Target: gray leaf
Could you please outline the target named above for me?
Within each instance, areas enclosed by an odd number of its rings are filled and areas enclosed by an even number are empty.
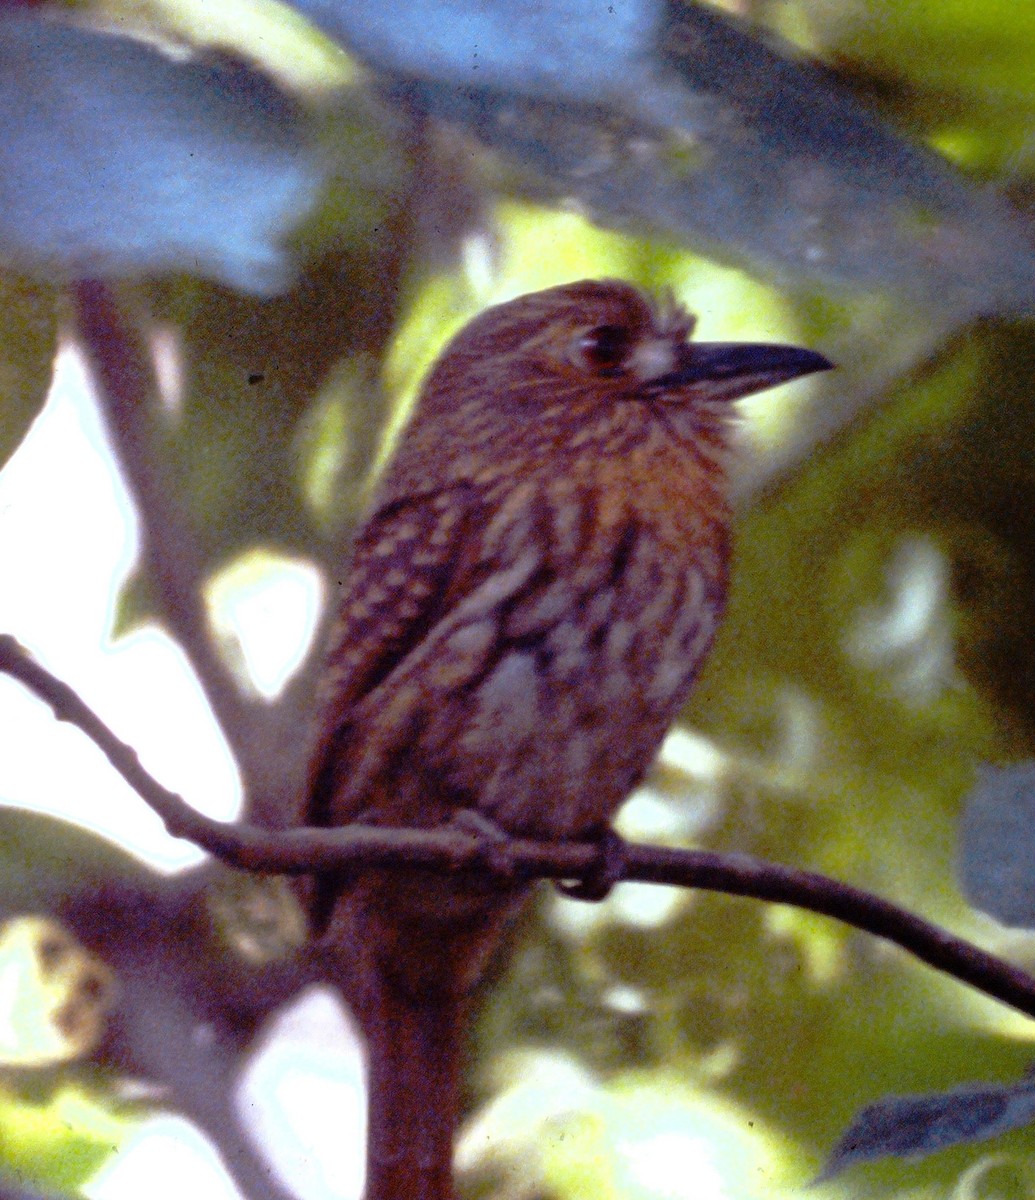
[[[7,14],[0,19],[0,256],[21,268],[58,277],[139,274],[169,269],[206,275],[248,291],[267,293],[287,283],[292,263],[280,242],[313,200],[322,173],[295,106],[261,75],[239,63],[186,61],[130,39],[31,16]]]
[[[721,255],[773,273],[854,289],[889,290],[959,314],[1035,307],[1035,250],[1019,217],[992,191],[970,184],[943,159],[899,136],[860,106],[831,74],[802,60],[791,48],[706,5],[684,0],[404,0],[387,8],[379,0],[296,0],[296,7],[390,78],[400,97],[472,135],[495,153],[510,183],[544,199],[576,203],[601,223],[677,236]]]
[[[816,1181],[824,1183],[856,1163],[892,1157],[918,1158],[962,1143],[977,1142],[1030,1124],[1035,1116],[1035,1081],[1028,1076],[1015,1085],[971,1086],[943,1093],[887,1097],[861,1110],[833,1150]]]
[[[966,802],[960,829],[959,854],[960,886],[971,903],[1007,925],[1035,929],[1035,762],[1030,761],[1003,768],[983,767],[978,772],[977,781]]]

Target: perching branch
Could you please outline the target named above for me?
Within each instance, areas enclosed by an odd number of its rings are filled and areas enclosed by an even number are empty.
[[[589,842],[548,843],[473,835],[457,829],[419,830],[355,825],[332,830],[311,828],[275,833],[250,825],[221,823],[199,813],[144,771],[134,750],[119,740],[70,687],[37,663],[12,636],[0,635],[0,672],[18,680],[52,708],[57,718],[77,726],[100,748],[116,770],[162,819],[170,834],[188,839],[228,865],[247,871],[290,874],[327,872],[367,866],[447,872],[493,873],[504,879],[593,880],[600,870],[601,847]],[[819,874],[786,867],[745,856],[624,843],[616,839],[608,848],[608,875],[614,879],[703,889],[795,906],[831,917],[892,942],[920,960],[1035,1019],[1035,979],[1018,968],[906,910],[871,893]]]

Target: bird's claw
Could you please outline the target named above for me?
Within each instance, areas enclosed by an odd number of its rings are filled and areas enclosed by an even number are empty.
[[[623,879],[625,866],[625,843],[612,828],[606,827],[598,839],[599,854],[582,879],[574,882],[558,882],[555,886],[564,896],[585,901],[596,902],[604,900],[610,893],[615,885]]]

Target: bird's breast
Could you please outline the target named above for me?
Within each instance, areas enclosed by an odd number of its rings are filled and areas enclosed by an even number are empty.
[[[509,831],[540,837],[569,837],[603,823],[643,775],[686,697],[719,623],[726,589],[727,547],[720,488],[686,470],[686,463],[655,455],[648,460],[602,461],[595,470],[528,478],[502,497],[482,537],[488,568],[481,584],[465,597],[430,649],[422,682],[430,697],[421,741],[443,775],[460,794],[477,797],[478,808]]]

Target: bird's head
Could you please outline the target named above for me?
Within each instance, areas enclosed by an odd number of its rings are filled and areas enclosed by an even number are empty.
[[[733,400],[832,366],[820,353],[792,346],[748,343],[702,343],[691,340],[695,319],[669,296],[656,301],[622,280],[576,282],[522,296],[484,311],[456,335],[434,367],[424,387],[415,421],[482,448],[495,441],[498,453],[533,451],[569,441],[573,433],[590,426],[613,430],[630,413],[629,423],[648,424],[651,412],[662,414],[686,433],[727,423]]]

